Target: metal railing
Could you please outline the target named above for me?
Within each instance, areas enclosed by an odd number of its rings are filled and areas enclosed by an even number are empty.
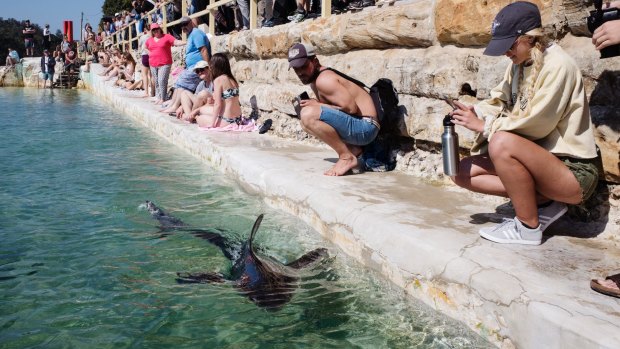
[[[161,4],[150,11],[139,20],[133,20],[121,29],[119,29],[113,34],[114,42],[113,46],[119,48],[124,47],[128,50],[134,51],[132,47],[133,42],[137,40],[140,34],[137,29],[134,38],[132,27],[136,27],[137,23],[144,20],[146,25],[151,26],[153,14],[162,11],[162,22],[161,26],[165,34],[168,32],[168,28],[176,25],[180,23],[180,19],[168,22],[168,13],[166,6],[174,1],[170,0]],[[187,1],[183,0],[181,12],[182,16],[188,16],[193,19],[209,14],[209,33],[215,36],[215,12],[222,6],[235,1],[236,0],[210,0],[209,4],[204,10],[188,15]],[[248,0],[250,5],[250,15],[249,19],[250,25],[250,29],[258,29],[258,0]],[[331,0],[321,0],[321,16],[326,18],[331,16]],[[184,32],[181,39],[186,40],[186,35]],[[123,38],[122,35],[124,31],[128,37]]]

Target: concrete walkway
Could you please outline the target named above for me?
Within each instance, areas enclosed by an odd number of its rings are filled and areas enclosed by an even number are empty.
[[[608,241],[613,231],[618,229],[617,222],[610,222],[597,228],[602,232],[596,237],[578,239],[580,226],[565,219],[549,229],[552,235],[539,247],[499,245],[479,238],[477,229],[503,217],[495,211],[501,201],[472,195],[456,188],[436,187],[400,173],[370,173],[336,178],[321,175],[335,160],[335,153],[325,148],[301,145],[257,133],[221,133],[203,130],[156,111],[153,105],[131,93],[110,87],[92,73],[84,76],[85,84],[93,93],[163,137],[239,181],[248,191],[263,196],[268,203],[299,217],[364,265],[377,270],[408,293],[450,316],[466,323],[474,330],[504,348],[620,348],[620,299],[603,296],[589,290],[589,280],[609,272],[620,272],[620,250]],[[93,71],[100,71],[95,64]]]

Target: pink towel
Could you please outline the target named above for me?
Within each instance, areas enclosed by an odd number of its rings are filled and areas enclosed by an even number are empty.
[[[256,130],[256,125],[254,120],[250,120],[250,121],[243,125],[239,125],[234,123],[226,125],[227,126],[213,128],[209,127],[198,127],[202,130],[205,131],[228,132],[232,132],[230,131],[237,132],[251,132]]]

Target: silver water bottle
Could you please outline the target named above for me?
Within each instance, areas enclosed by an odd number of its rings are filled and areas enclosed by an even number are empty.
[[[455,176],[458,174],[459,166],[459,153],[458,148],[459,146],[458,135],[455,131],[455,126],[450,115],[446,115],[443,121],[444,131],[442,135],[442,144],[443,166],[444,174],[448,176]]]

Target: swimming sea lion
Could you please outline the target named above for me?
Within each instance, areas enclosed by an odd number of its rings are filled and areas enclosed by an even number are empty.
[[[226,257],[231,260],[232,264],[230,275],[226,276],[220,273],[178,273],[177,283],[190,283],[229,282],[243,294],[260,307],[270,310],[279,310],[292,298],[294,290],[298,287],[298,278],[296,271],[328,256],[327,249],[323,248],[316,249],[285,265],[268,256],[257,254],[253,246],[253,240],[263,218],[263,213],[256,219],[248,240],[243,243],[240,250],[234,248],[227,239],[216,232],[205,230],[189,230],[192,234],[207,240],[220,248]],[[147,201],[147,207],[153,216],[161,222],[162,228],[169,227],[187,227],[182,221],[166,214],[151,202]]]

